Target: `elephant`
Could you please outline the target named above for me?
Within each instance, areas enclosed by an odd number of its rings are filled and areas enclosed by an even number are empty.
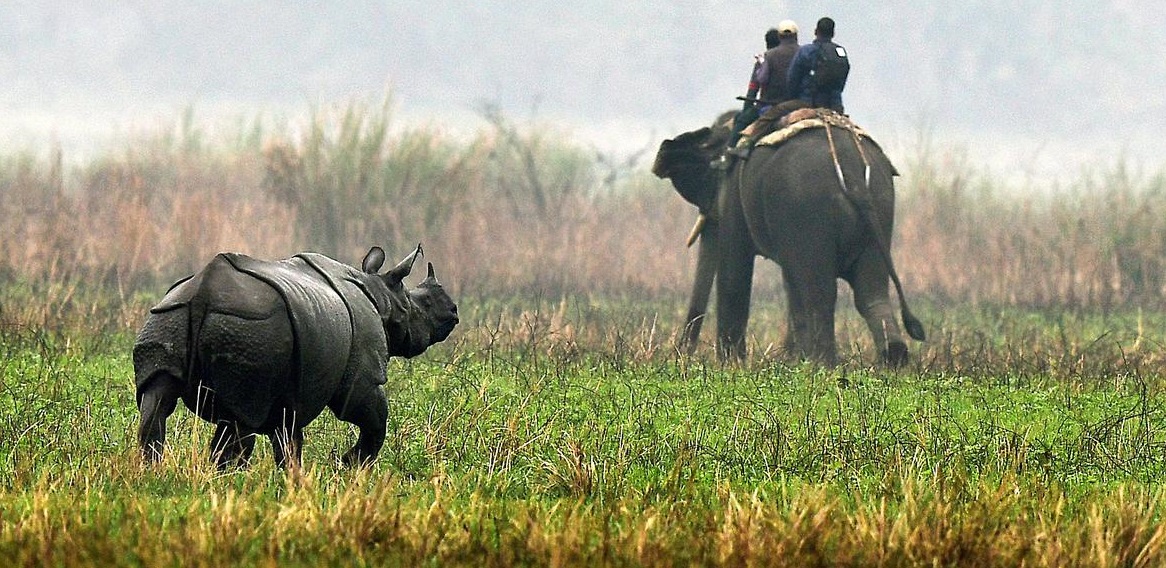
[[[829,365],[837,364],[834,321],[838,278],[850,283],[857,309],[865,321],[884,362],[895,367],[906,363],[909,352],[889,302],[888,277],[896,284],[904,323],[911,338],[924,340],[923,326],[909,310],[889,252],[894,210],[893,165],[876,143],[839,114],[818,128],[803,128],[780,144],[758,143],[744,159],[723,155],[731,132],[721,119],[712,125],[661,142],[652,170],[657,177],[670,180],[678,193],[701,212],[688,244],[700,239],[695,279],[681,345],[691,352],[696,345],[714,281],[717,289],[717,351],[719,358],[744,358],[755,258],[758,254],[777,262],[780,268],[788,301],[788,329],[783,346],[791,355]],[[820,110],[814,116],[828,117],[828,111]]]
[[[269,436],[277,465],[300,464],[304,428],[328,406],[336,417],[359,427],[358,441],[342,458],[344,465],[366,465],[375,459],[384,442],[388,409],[383,386],[390,356],[414,357],[449,336],[458,322],[457,306],[436,278],[431,262],[425,280],[409,291],[403,285],[422,249],[420,243],[410,255],[384,274],[377,274],[386,259],[381,247],[370,248],[359,270],[318,253],[302,253],[280,261],[259,260],[240,253],[220,253],[197,273],[177,281],[151,310],[132,347],[137,403],[140,414],[138,441],[145,462],[157,462],[163,455],[167,418],[175,411],[179,399],[200,418],[217,425],[211,444],[211,455],[219,469],[247,466],[258,434]]]

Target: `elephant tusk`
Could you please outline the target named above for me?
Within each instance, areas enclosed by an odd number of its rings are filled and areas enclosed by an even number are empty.
[[[689,248],[694,244],[702,231],[707,220],[706,216],[704,214],[700,214],[697,219],[686,241],[686,247]]]

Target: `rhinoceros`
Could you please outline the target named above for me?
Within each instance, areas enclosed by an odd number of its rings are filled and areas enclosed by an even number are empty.
[[[358,441],[342,458],[345,465],[364,465],[376,458],[385,438],[388,409],[383,387],[390,356],[413,357],[448,337],[458,322],[457,307],[439,283],[429,262],[427,276],[417,287],[407,291],[403,282],[422,250],[421,245],[385,274],[377,274],[385,260],[384,250],[374,246],[363,259],[361,271],[318,253],[302,253],[283,260],[267,261],[236,253],[219,253],[199,272],[177,282],[150,312],[134,343],[133,358],[140,421],[138,440],[145,461],[158,461],[163,453],[167,420],[180,400],[199,417],[217,425],[211,444],[211,455],[220,469],[247,465],[258,433],[270,437],[276,462],[283,468],[291,458],[299,464],[304,428],[327,407],[339,418],[359,427]]]

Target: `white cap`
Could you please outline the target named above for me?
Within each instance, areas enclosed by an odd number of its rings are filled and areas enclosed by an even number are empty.
[[[787,19],[780,22],[777,27],[779,34],[784,35],[794,35],[798,33],[798,28],[795,22]]]

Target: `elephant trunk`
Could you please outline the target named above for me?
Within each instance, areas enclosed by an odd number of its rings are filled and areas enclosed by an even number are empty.
[[[689,353],[694,352],[698,343],[701,327],[705,318],[718,265],[717,251],[719,247],[719,239],[716,220],[710,220],[701,214],[689,240],[694,240],[699,236],[698,258],[696,272],[686,318],[685,332],[682,341],[682,346]]]

